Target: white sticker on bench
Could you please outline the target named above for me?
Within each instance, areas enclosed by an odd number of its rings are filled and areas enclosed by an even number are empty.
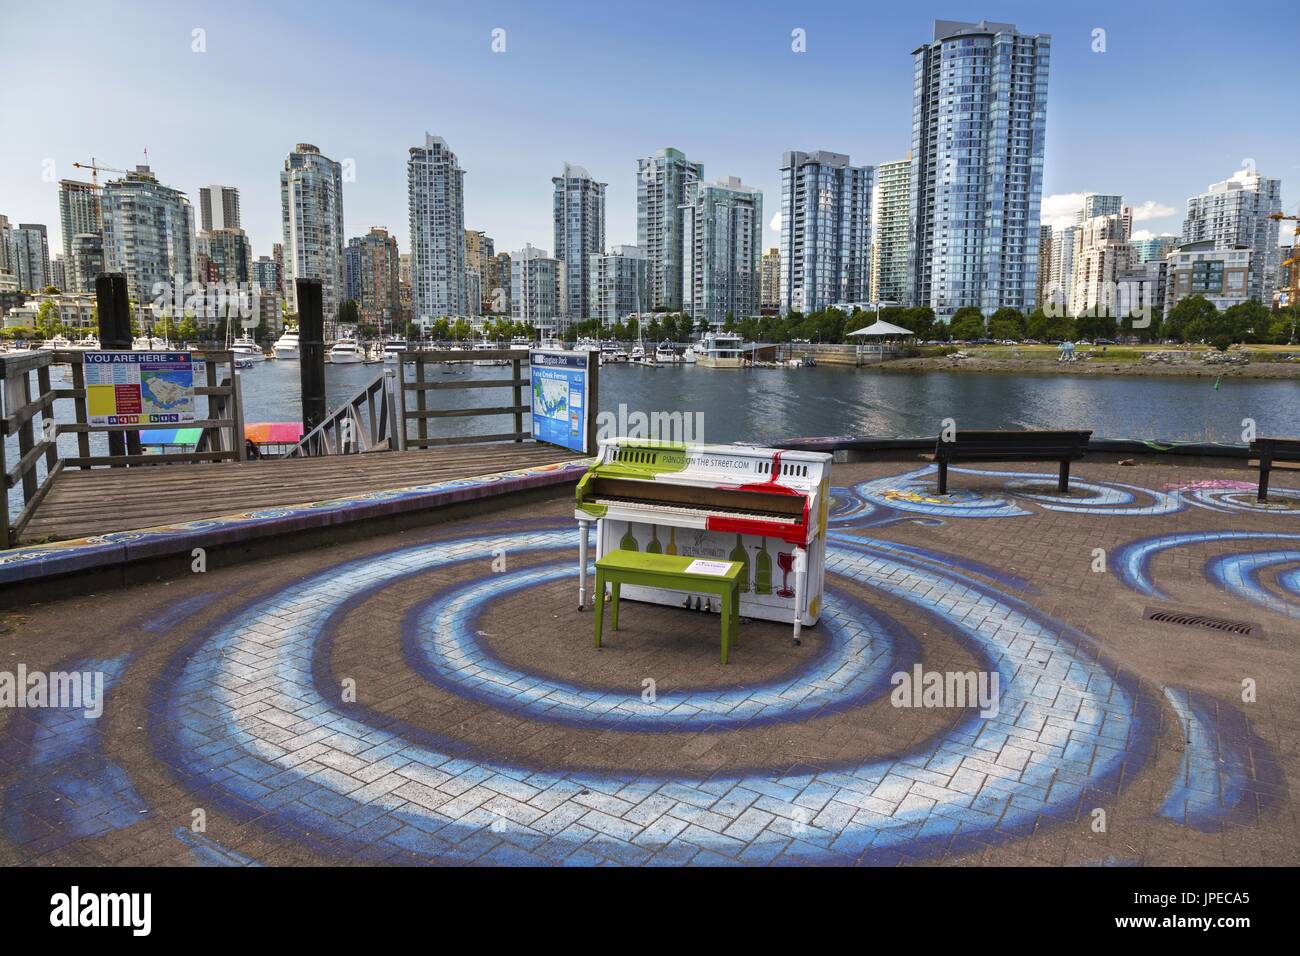
[[[732,566],[732,562],[722,561],[714,561],[697,559],[692,561],[686,568],[684,572],[688,573],[722,576],[729,572]]]

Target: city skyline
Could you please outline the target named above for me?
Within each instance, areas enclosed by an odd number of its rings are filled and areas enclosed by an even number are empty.
[[[1282,179],[1282,208],[1296,208],[1296,161],[1285,154],[1285,132],[1272,132],[1281,115],[1256,88],[1281,90],[1286,82],[1284,29],[1264,33],[1226,22],[1214,50],[1219,69],[1160,87],[1161,109],[1132,97],[1133,78],[1173,65],[1205,41],[1195,34],[1195,4],[1176,7],[1185,20],[1115,5],[1082,13],[1011,3],[880,16],[839,4],[814,11],[762,8],[740,25],[721,8],[699,11],[672,46],[657,50],[652,26],[634,43],[612,12],[592,5],[560,31],[537,10],[515,5],[425,10],[398,3],[380,6],[367,22],[334,29],[302,25],[317,54],[357,75],[340,94],[330,83],[284,111],[263,95],[276,87],[260,66],[277,61],[277,72],[304,60],[291,9],[145,10],[156,27],[147,38],[132,33],[134,59],[63,63],[52,78],[33,60],[35,35],[57,21],[62,39],[110,51],[121,24],[86,7],[28,14],[0,42],[20,94],[10,101],[16,128],[23,129],[0,168],[0,207],[11,221],[47,224],[51,249],[65,247],[59,227],[58,179],[87,179],[74,160],[130,168],[148,158],[156,176],[198,204],[200,186],[221,182],[240,190],[242,223],[258,256],[281,238],[277,173],[296,142],[310,142],[354,172],[344,183],[347,238],[384,226],[408,252],[406,151],[428,131],[450,142],[465,173],[465,225],[493,236],[499,249],[548,244],[551,231],[551,177],[565,161],[583,166],[608,187],[606,246],[636,243],[636,161],[670,145],[704,166],[705,179],[735,175],[768,197],[762,247],[778,245],[772,213],[779,209],[780,158],[789,149],[822,149],[851,154],[855,162],[875,166],[904,156],[910,140],[912,54],[930,38],[933,19],[995,20],[1053,37],[1042,223],[1067,225],[1083,193],[1123,193],[1135,210],[1134,236],[1179,232],[1187,201],[1249,160],[1266,176]],[[149,56],[169,81],[150,93],[156,109],[62,115],[32,108],[60,89],[98,89],[108,101],[124,101],[142,80]],[[559,92],[590,107],[554,115],[510,95],[527,75],[581,47],[593,69],[558,77]],[[407,55],[424,27],[440,30],[440,98],[410,97],[394,79],[419,70],[420,56],[389,66],[382,85],[369,78],[365,67]],[[617,85],[595,79],[604,68],[627,76],[657,56],[677,67],[661,98],[630,107]],[[703,83],[714,97],[743,96],[765,104],[763,113],[700,119],[686,106],[693,84]],[[740,69],[726,72],[692,60],[702,52],[751,54]],[[1212,116],[1212,139],[1188,118]],[[1300,16],[1280,3],[1274,19]],[[365,110],[351,109],[362,95],[371,98]]]

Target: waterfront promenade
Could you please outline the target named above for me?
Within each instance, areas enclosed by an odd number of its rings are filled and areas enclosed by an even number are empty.
[[[1300,478],[1277,474],[1272,504],[1254,502],[1254,472],[1224,463],[1120,465],[1093,455],[1075,467],[1069,495],[1057,495],[1053,467],[952,468],[950,495],[935,497],[932,465],[895,461],[835,465],[827,561],[827,608],[796,648],[785,625],[747,620],[727,667],[717,661],[717,620],[708,614],[630,603],[601,651],[592,647],[592,615],[577,611],[571,486],[516,506],[507,494],[473,517],[95,593],[0,611],[4,669],[99,671],[106,681],[102,718],[64,710],[0,709],[0,863],[237,865],[311,863],[730,865],[734,864],[1295,865],[1300,862],[1295,793],[1300,783]],[[952,707],[896,706],[890,677],[923,671],[997,673],[1001,692],[996,715]],[[1249,634],[1144,619],[1150,608],[1253,624]]]

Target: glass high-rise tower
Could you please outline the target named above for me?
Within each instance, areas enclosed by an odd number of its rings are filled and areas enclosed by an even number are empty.
[[[280,175],[284,247],[283,283],[289,311],[297,313],[296,280],[300,278],[320,280],[322,287],[322,310],[325,322],[333,322],[345,294],[344,252],[346,240],[344,229],[342,194],[342,169],[340,164],[322,155],[316,146],[300,142],[287,157]]]
[[[412,278],[412,304],[416,319],[425,322],[440,318],[467,315],[465,281],[466,256],[465,250],[463,191],[464,172],[444,139],[426,133],[424,146],[409,149],[408,172],[408,201]]]
[[[780,311],[783,315],[793,310],[809,314],[835,304],[867,301],[870,288],[871,203],[875,171],[873,166],[852,166],[848,155],[825,151],[807,153],[792,151],[783,154],[780,239],[781,275]]]
[[[650,308],[680,309],[682,302],[683,262],[683,227],[681,207],[685,200],[686,185],[703,179],[703,163],[691,162],[677,149],[668,147],[659,150],[652,156],[639,159],[637,192],[638,202],[638,247],[645,253],[648,265]]]
[[[935,21],[932,41],[914,50],[914,91],[910,214],[914,231],[912,291],[914,305],[931,307],[939,316],[950,316],[962,306],[979,306],[987,315],[1004,306],[1027,311],[1033,309],[1036,289],[1050,40],[1048,35],[1023,35],[1010,23]]]
[[[605,249],[605,183],[596,182],[584,168],[566,163],[560,176],[553,177],[553,214],[555,258],[563,262],[563,315],[570,320],[579,321],[592,317],[592,304],[590,300],[590,255],[603,253]]]

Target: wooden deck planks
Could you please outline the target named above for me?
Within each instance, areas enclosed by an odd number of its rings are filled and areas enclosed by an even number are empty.
[[[23,542],[62,540],[109,532],[145,528],[261,509],[324,500],[463,477],[471,477],[572,460],[583,456],[558,447],[528,443],[507,445],[453,446],[436,449],[313,458],[64,471],[24,531]]]

